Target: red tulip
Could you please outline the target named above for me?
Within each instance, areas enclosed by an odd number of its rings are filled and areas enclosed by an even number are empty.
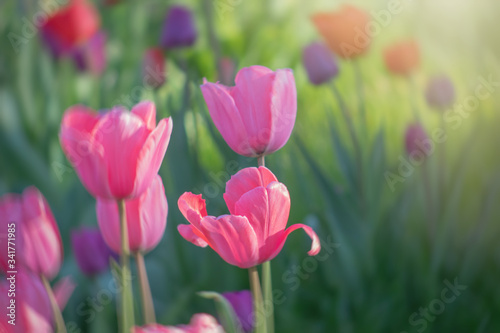
[[[228,87],[221,84],[205,82],[201,87],[202,92],[212,119],[215,125],[229,146],[238,154],[250,157],[265,155],[275,152],[285,145],[289,138],[295,122],[297,107],[297,102],[295,82],[292,71],[288,69],[280,69],[275,72],[263,66],[253,66],[239,70],[235,78],[236,86]]]
[[[53,317],[50,301],[46,290],[40,278],[32,273],[23,269],[19,269],[15,276],[15,295],[11,293],[11,284],[10,275],[0,281],[0,306],[5,311],[0,318],[0,332],[13,333],[50,333],[54,332]],[[73,282],[68,278],[64,278],[54,288],[54,294],[57,300],[63,302],[57,304],[63,309],[69,296],[73,292],[74,286]],[[11,300],[15,300],[15,316],[10,316],[11,311],[8,306],[11,306]],[[8,322],[15,317],[15,326]]]
[[[200,247],[211,246],[227,263],[243,268],[248,268],[273,259],[281,250],[289,234],[299,228],[303,228],[312,240],[312,246],[308,254],[315,255],[320,252],[320,243],[318,237],[311,227],[301,224],[295,224],[285,230],[290,210],[290,198],[287,188],[277,180],[270,170],[264,167],[257,168],[247,168],[240,171],[227,182],[224,198],[231,215],[224,215],[217,217],[207,215],[205,203],[201,196],[186,192],[179,198],[178,205],[183,215],[191,224],[178,226],[179,233],[187,240]]]
[[[192,315],[192,317],[189,325],[169,326],[164,326],[157,324],[148,325],[143,327],[136,327],[131,331],[134,333],[224,333],[224,329],[222,327],[213,316],[203,313]]]
[[[406,76],[410,75],[413,71],[417,69],[420,63],[420,56],[418,44],[415,40],[405,40],[394,44],[387,48],[384,52],[384,59],[387,67],[389,71],[395,74]]]
[[[154,88],[158,88],[165,83],[166,76],[165,69],[165,61],[162,50],[159,48],[151,48],[146,50],[143,58],[142,69],[143,81],[145,84]]]
[[[91,3],[83,0],[72,0],[70,4],[57,11],[47,19],[47,21],[42,25],[41,30],[44,39],[55,56],[58,57],[68,53],[78,46],[88,41],[100,29],[100,19],[98,13]]]
[[[15,258],[8,257],[8,239],[13,237],[3,237],[1,243],[0,266],[4,272],[15,270],[21,265],[27,268],[37,275],[42,275],[50,279],[57,275],[62,262],[63,252],[62,242],[56,222],[48,204],[42,194],[35,187],[30,187],[25,190],[21,196],[13,194],[8,194],[0,199],[0,221],[6,231],[10,228],[14,236]]]
[[[96,197],[112,199],[119,199],[134,198],[140,196],[149,186],[158,172],[169,142],[172,129],[172,123],[171,118],[163,119],[156,125],[156,111],[154,103],[146,101],[138,104],[129,112],[120,107],[116,107],[104,114],[99,114],[83,106],[73,106],[66,111],[63,117],[60,135],[61,145],[68,158],[75,168],[80,179],[89,192]]]
[[[140,197],[125,201],[128,231],[129,233],[129,247],[132,252],[146,252],[152,250],[160,241],[164,233],[167,221],[168,207],[163,184],[160,176],[157,174],[151,185]],[[121,253],[120,225],[118,207],[116,201],[98,198],[96,207],[99,226],[102,234],[106,243],[111,249],[117,253]]]

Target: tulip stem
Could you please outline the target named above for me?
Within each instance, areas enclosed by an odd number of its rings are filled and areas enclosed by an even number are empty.
[[[361,70],[359,66],[359,62],[355,60],[352,62],[353,64],[356,86],[358,94],[359,111],[362,119],[363,128],[366,135],[368,129],[366,109],[364,89],[361,74]]]
[[[265,168],[265,157],[266,156],[262,155],[257,158],[258,162],[258,166],[261,167],[259,166],[264,166]]]
[[[261,289],[257,267],[253,267],[249,268],[249,276],[251,289],[253,300],[255,320],[255,333],[267,333],[267,329],[266,318],[263,306],[262,290]]]
[[[154,307],[150,286],[148,278],[143,254],[138,251],[135,255],[136,262],[139,275],[139,279],[141,294],[143,309],[144,324],[152,324],[156,322]]]
[[[274,333],[274,307],[272,289],[272,282],[271,265],[269,261],[262,263],[263,288],[264,305],[266,309],[266,313],[267,333]]]
[[[130,254],[127,222],[125,202],[124,200],[118,200],[118,206],[120,219],[121,239],[121,252],[120,256],[121,270],[120,279],[121,301],[121,332],[125,333],[129,333],[134,324],[134,313],[132,293],[130,265],[129,258]]]
[[[56,333],[67,333],[66,328],[62,314],[58,304],[56,300],[52,289],[49,282],[45,276],[41,276],[41,279],[46,290],[49,298],[56,326]]]

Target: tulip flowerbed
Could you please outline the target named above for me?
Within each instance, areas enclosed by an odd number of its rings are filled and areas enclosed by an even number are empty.
[[[498,258],[500,166],[496,151],[500,77],[493,47],[478,64],[439,39],[438,47],[429,46],[436,36],[417,32],[408,24],[398,30],[401,18],[414,18],[434,8],[412,3],[398,11],[391,5],[314,4],[210,0],[179,3],[73,0],[7,2],[0,11],[1,50],[0,71],[0,333],[72,333],[95,332],[146,333],[173,332],[205,333],[344,332],[497,332],[500,301]]]

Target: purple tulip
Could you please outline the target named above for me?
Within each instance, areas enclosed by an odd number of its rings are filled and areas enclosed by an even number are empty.
[[[84,44],[74,50],[71,55],[78,69],[82,71],[88,71],[94,74],[98,75],[102,73],[105,68],[106,64],[106,54],[105,50],[106,44],[106,35],[103,31],[98,32]]]
[[[444,110],[452,106],[454,102],[455,98],[455,92],[453,84],[451,80],[445,75],[433,77],[429,82],[426,91],[426,98],[428,105],[432,107],[437,109]]]
[[[191,46],[193,45],[197,37],[197,32],[194,23],[191,11],[183,6],[171,6],[168,12],[163,27],[160,43],[163,47],[167,49]]]
[[[254,326],[253,311],[253,306],[252,295],[249,290],[241,290],[243,291],[227,292],[222,294],[229,302],[232,306],[244,331],[247,332],[251,332]]]
[[[430,155],[431,151],[429,144],[429,138],[425,130],[420,123],[415,123],[408,126],[406,131],[405,138],[405,146],[407,154],[410,155],[422,154],[424,158],[425,157]]]
[[[330,80],[338,75],[339,70],[337,62],[335,57],[325,45],[317,42],[310,44],[303,49],[303,63],[311,83],[315,85],[320,85]]]
[[[87,275],[90,276],[101,273],[109,267],[109,261],[111,256],[117,260],[118,256],[112,252],[106,244],[98,228],[80,228],[82,229],[72,231],[71,236],[71,240],[74,254],[78,265],[82,272]]]

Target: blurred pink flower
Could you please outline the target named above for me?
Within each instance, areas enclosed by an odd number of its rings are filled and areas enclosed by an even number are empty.
[[[142,71],[143,81],[145,84],[154,88],[157,88],[164,84],[166,79],[165,68],[165,61],[162,50],[159,48],[150,48],[145,51],[142,64]]]
[[[205,82],[200,86],[213,122],[229,146],[238,154],[250,157],[265,155],[275,152],[285,145],[289,138],[295,122],[297,107],[297,100],[294,76],[290,69],[279,69],[275,72],[263,66],[253,66],[239,70],[235,78],[236,86],[228,87],[221,84]]]
[[[450,78],[444,75],[432,77],[428,83],[425,94],[428,105],[432,107],[443,111],[452,106],[455,100],[455,91],[453,83]]]
[[[421,153],[424,157],[430,155],[429,149],[426,149],[426,143],[429,139],[427,134],[425,130],[420,123],[415,123],[408,126],[405,135],[405,146],[407,154],[409,155]]]
[[[133,333],[224,333],[224,329],[222,327],[213,316],[203,313],[192,315],[192,317],[189,325],[169,326],[164,326],[157,324],[149,325],[142,327],[136,327],[133,329]]]
[[[219,67],[220,65],[220,72],[218,73],[218,77],[220,82],[225,85],[232,85],[234,84],[235,74],[235,63],[231,58],[227,57],[224,57],[220,59]]]
[[[299,228],[303,228],[312,240],[312,245],[308,255],[316,255],[320,250],[320,242],[318,236],[309,226],[302,224],[295,224],[286,229],[290,208],[290,198],[287,188],[277,180],[270,170],[264,167],[252,168],[242,169],[227,182],[224,198],[231,215],[224,215],[217,217],[207,215],[205,202],[200,195],[195,195],[189,192],[184,193],[178,200],[179,209],[190,224],[186,225],[182,224],[178,226],[179,233],[187,240],[200,247],[204,247],[208,245],[222,257],[227,263],[243,268],[249,268],[273,259],[281,250],[289,234]]]
[[[100,30],[85,43],[79,46],[72,51],[71,55],[78,69],[82,71],[87,71],[91,73],[96,75],[100,75],[104,70],[106,66],[106,34]]]
[[[0,223],[5,231],[13,231],[15,250],[14,267],[10,266],[12,258],[8,258],[8,237],[1,238],[0,266],[4,272],[17,269],[19,265],[24,266],[37,275],[42,275],[50,279],[56,276],[61,266],[63,255],[63,250],[62,243],[57,224],[49,206],[42,194],[34,187],[30,187],[25,189],[22,195],[8,194],[0,198]],[[13,223],[15,226],[11,228]]]
[[[90,109],[79,105],[71,107],[64,114],[61,126],[60,139],[63,150],[75,169],[84,186],[93,196],[111,199],[128,199],[140,196],[149,186],[158,172],[168,145],[172,129],[172,122],[171,118],[162,119],[156,126],[156,111],[154,103],[146,101],[133,106],[131,113],[119,106],[106,113],[97,113]]]
[[[82,0],[71,0],[69,4],[53,13],[41,27],[42,36],[47,45],[55,56],[58,57],[67,54],[79,46],[87,42],[90,38],[96,34],[100,27],[100,18],[98,12],[90,2]]]
[[[129,233],[129,247],[132,252],[147,252],[153,249],[160,241],[164,233],[167,221],[168,206],[163,184],[160,176],[157,174],[150,187],[139,197],[125,201],[128,231]],[[96,208],[99,226],[105,241],[111,249],[117,253],[121,253],[120,225],[118,207],[116,201],[97,198],[97,204]]]

